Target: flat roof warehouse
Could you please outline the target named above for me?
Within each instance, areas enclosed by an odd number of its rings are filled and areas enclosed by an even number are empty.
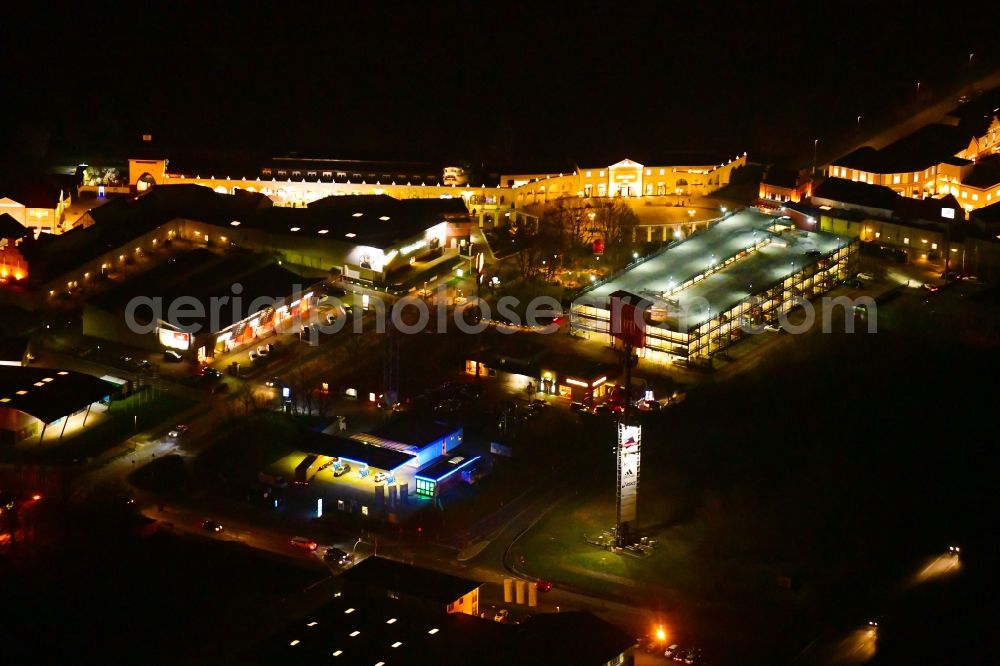
[[[106,399],[116,390],[117,386],[93,376],[77,372],[35,368],[0,366],[0,407],[20,411],[45,423],[50,423],[81,410],[95,402]]]
[[[254,314],[248,310],[256,302],[268,301],[272,304],[286,298],[297,289],[304,293],[321,279],[317,278],[306,278],[273,263],[261,264],[261,259],[250,256],[233,256],[221,257],[205,249],[196,249],[176,256],[143,274],[141,279],[123,283],[93,298],[90,305],[112,312],[124,311],[130,302],[139,297],[159,297],[164,301],[161,317],[167,317],[167,305],[183,297],[197,300],[202,306],[205,316],[197,318],[184,315],[181,329],[196,325],[213,332],[218,332]],[[217,308],[217,316],[211,322],[212,300],[227,299],[222,307]],[[148,319],[150,308],[140,307],[134,312],[137,320]],[[239,294],[240,308],[234,306],[234,288],[236,284],[240,285]]]

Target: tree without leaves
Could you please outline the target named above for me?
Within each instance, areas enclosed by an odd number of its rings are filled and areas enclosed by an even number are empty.
[[[564,222],[565,208],[548,212],[540,217],[537,223],[537,230],[535,234],[521,239],[522,246],[516,257],[520,274],[525,281],[530,281],[545,273],[546,277],[551,278],[556,268],[555,257],[565,252],[566,236]]]
[[[598,200],[592,211],[594,215],[593,224],[601,233],[606,244],[611,245],[619,244],[631,240],[632,231],[638,223],[638,217],[625,201],[616,198]]]

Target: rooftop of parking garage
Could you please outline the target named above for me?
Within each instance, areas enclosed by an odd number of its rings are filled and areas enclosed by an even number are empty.
[[[735,255],[757,241],[771,235],[768,229],[774,221],[773,217],[751,209],[745,209],[733,214],[705,230],[674,244],[659,254],[637,265],[611,280],[587,291],[578,298],[577,302],[604,308],[611,293],[621,290],[643,297],[662,294],[700,274],[708,268],[713,260],[719,262]]]
[[[675,296],[679,311],[687,314],[687,319],[677,327],[681,330],[689,330],[730,309],[742,300],[759,293],[807,266],[817,263],[820,258],[807,256],[806,252],[816,251],[826,256],[848,243],[850,239],[837,237],[830,234],[799,231],[791,231],[782,234],[781,238],[764,246],[757,251],[679,292]]]
[[[792,229],[781,233],[767,231],[774,217],[744,209],[707,230],[671,247],[658,255],[578,298],[576,303],[606,308],[609,294],[621,290],[649,300],[669,311],[686,313],[685,321],[668,318],[666,324],[670,328],[686,331],[731,308],[741,300],[758,293],[820,259],[806,254],[815,251],[825,256],[846,244],[848,239],[821,232],[809,232]],[[679,285],[703,274],[713,266],[734,256],[758,240],[769,238],[769,243],[682,289],[663,296]]]

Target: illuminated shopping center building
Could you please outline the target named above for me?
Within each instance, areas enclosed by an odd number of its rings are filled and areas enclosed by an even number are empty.
[[[857,239],[795,229],[787,218],[777,218],[749,208],[730,215],[709,228],[648,257],[612,279],[597,283],[579,296],[571,310],[571,329],[588,338],[611,343],[612,297],[622,298],[646,311],[637,351],[642,358],[664,363],[679,359],[703,360],[740,339],[750,327],[762,328],[802,301],[824,293],[846,279],[855,268],[858,245]]]
[[[548,170],[500,174],[487,183],[469,182],[469,176],[459,167],[438,168],[425,163],[321,159],[273,158],[256,167],[216,167],[175,163],[164,157],[129,160],[129,185],[138,193],[161,184],[196,184],[209,187],[219,193],[232,194],[239,190],[264,194],[278,206],[301,207],[324,197],[358,195],[386,195],[399,199],[426,198],[461,198],[480,213],[499,208],[509,209],[551,201],[563,197],[672,197],[705,196],[728,184],[733,170],[745,165],[748,157],[744,154],[728,158],[689,154],[674,155],[668,159],[649,157],[646,166],[628,157],[608,166],[582,166],[568,163],[563,172]]]

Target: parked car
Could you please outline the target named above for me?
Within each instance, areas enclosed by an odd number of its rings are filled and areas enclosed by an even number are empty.
[[[671,659],[677,654],[681,652],[682,650],[681,646],[677,644],[672,644],[666,648],[664,653],[664,657]]]
[[[265,386],[269,388],[277,388],[283,386],[283,382],[277,377],[273,377],[265,380]]]
[[[379,472],[374,475],[374,479],[373,479],[375,483],[381,483],[387,480],[388,476],[384,472]]]
[[[504,623],[508,621],[509,611],[506,609],[501,609],[494,615],[494,620],[497,622]]]
[[[570,404],[571,411],[577,412],[581,412],[585,410],[585,405],[581,402],[575,402],[575,401]]]
[[[325,549],[324,556],[325,561],[341,566],[345,566],[351,563],[352,559],[351,555],[340,548],[334,547],[329,547]]]
[[[180,437],[189,430],[189,426],[185,425],[179,425],[175,427],[175,428],[168,432],[168,436],[175,439]]]
[[[223,526],[219,523],[213,520],[204,520],[201,525],[202,529],[208,531],[216,533],[223,531]]]
[[[294,547],[303,549],[311,552],[317,550],[318,544],[313,540],[307,538],[305,537],[297,536],[292,538],[290,542]]]
[[[348,464],[343,464],[334,468],[334,477],[340,477],[346,474],[351,471],[351,466]]]
[[[268,355],[269,351],[266,346],[263,345],[259,345],[256,351],[258,356],[262,357]]]
[[[701,648],[692,648],[687,651],[684,657],[684,663],[688,666],[693,666],[701,662]]]
[[[224,375],[222,372],[214,368],[208,367],[206,366],[201,369],[200,374],[204,377],[208,379],[221,379]]]
[[[550,581],[544,580],[540,580],[536,582],[536,587],[537,591],[542,592],[547,592],[552,591],[553,585]]]
[[[258,355],[255,351],[251,350],[248,355],[251,362],[255,361],[259,356]]]
[[[171,350],[165,350],[163,355],[164,361],[169,362],[177,363],[182,362],[183,358],[178,352]]]
[[[921,287],[931,293],[935,293],[941,290],[939,286],[932,283],[924,283]]]

